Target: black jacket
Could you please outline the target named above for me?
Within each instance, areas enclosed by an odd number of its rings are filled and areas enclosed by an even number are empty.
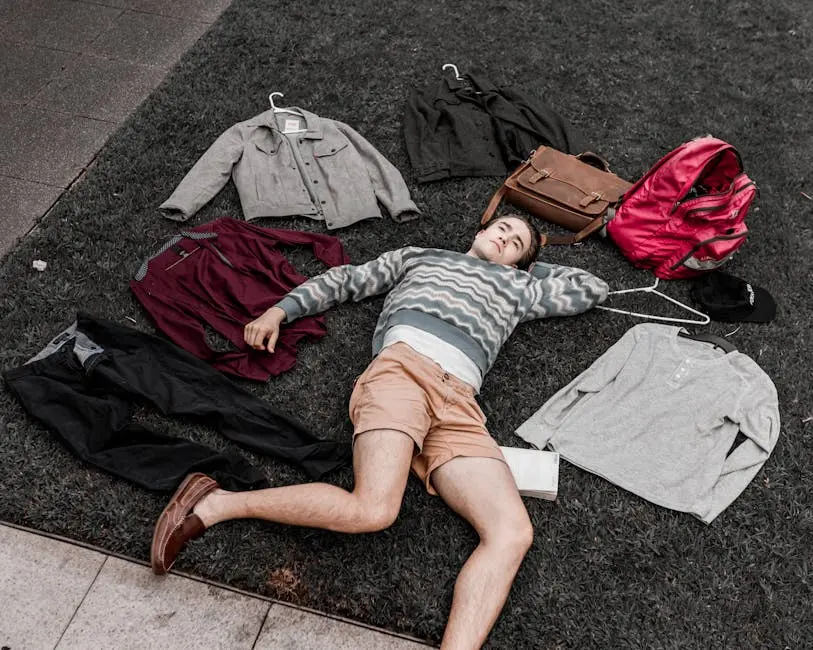
[[[404,120],[404,132],[408,154],[419,183],[457,176],[506,176],[528,157],[532,150],[543,144],[567,153],[581,153],[585,148],[581,138],[565,119],[548,106],[514,89],[497,87],[486,77],[476,73],[465,75],[463,81],[448,77],[433,89],[413,90],[409,97]]]

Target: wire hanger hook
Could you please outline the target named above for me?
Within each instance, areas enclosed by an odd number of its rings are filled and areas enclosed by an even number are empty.
[[[281,99],[285,95],[281,92],[272,92],[269,96],[269,101],[272,109],[276,111],[278,110],[278,108],[275,104],[274,101],[274,97],[278,95]]]
[[[464,81],[460,74],[456,65],[451,63],[447,63],[442,66],[442,71],[444,71],[449,68],[451,68],[454,72],[456,79],[460,81]]]

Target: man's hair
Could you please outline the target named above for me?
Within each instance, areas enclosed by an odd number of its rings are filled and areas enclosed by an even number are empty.
[[[529,230],[531,237],[530,247],[517,263],[517,267],[527,271],[537,258],[541,247],[541,235],[536,225],[528,218],[523,215],[516,213],[510,213],[499,216],[493,216],[479,228],[478,232],[487,229],[496,223],[507,218],[514,218],[523,222]]]

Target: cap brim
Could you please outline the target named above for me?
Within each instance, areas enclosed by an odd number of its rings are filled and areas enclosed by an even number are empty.
[[[749,315],[738,319],[747,322],[770,322],[775,317],[776,311],[776,304],[773,298],[769,292],[761,287],[757,287],[752,284],[752,288],[754,292],[754,308]]]

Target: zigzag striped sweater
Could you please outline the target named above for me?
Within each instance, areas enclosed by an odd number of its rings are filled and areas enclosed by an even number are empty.
[[[286,321],[319,313],[348,300],[358,301],[391,290],[385,301],[373,335],[372,350],[374,356],[380,351],[387,329],[395,325],[406,324],[426,331],[455,346],[472,359],[484,375],[492,366],[501,347],[519,323],[539,318],[579,314],[604,301],[610,289],[604,281],[581,269],[537,262],[530,273],[461,253],[445,250],[408,247],[388,252],[365,264],[337,266],[291,290],[277,305],[286,313]]]

